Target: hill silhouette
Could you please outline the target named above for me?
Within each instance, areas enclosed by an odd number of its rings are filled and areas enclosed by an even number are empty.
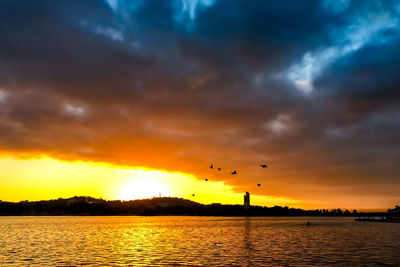
[[[129,201],[113,200],[109,201],[85,196],[78,196],[65,199],[61,198],[52,200],[35,201],[5,202],[0,201],[0,216],[49,216],[72,215],[102,215],[133,215],[148,216],[165,215],[188,216],[354,216],[358,214],[356,210],[352,212],[347,210],[343,211],[340,209],[324,210],[305,210],[301,209],[277,206],[272,207],[252,206],[248,209],[244,209],[242,205],[226,205],[217,203],[205,205],[187,199],[171,197],[157,197],[149,199],[133,200]]]

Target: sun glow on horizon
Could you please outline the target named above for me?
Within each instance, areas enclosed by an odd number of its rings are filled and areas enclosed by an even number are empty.
[[[170,196],[171,192],[170,188],[158,177],[161,176],[160,172],[150,171],[137,170],[132,173],[139,178],[135,178],[131,181],[123,185],[121,190],[118,196],[118,199],[123,200],[129,200],[151,198],[157,196]]]
[[[243,194],[235,191],[231,185],[227,185],[222,181],[204,181],[191,174],[164,170],[158,170],[142,167],[135,167],[129,168],[103,163],[77,161],[73,162],[63,161],[43,156],[32,158],[25,157],[15,158],[9,156],[0,158],[0,184],[1,200],[14,202],[26,200],[33,201],[72,197],[77,196],[88,196],[110,200],[130,200],[157,197],[176,197],[188,199],[205,204],[215,203],[230,204],[241,204],[243,200]],[[283,205],[293,203],[290,199],[275,197],[270,197],[252,194],[252,205]]]
[[[197,177],[193,174],[161,169],[154,169],[143,167],[130,167],[113,165],[108,163],[79,161],[63,161],[44,156],[28,157],[13,157],[9,156],[0,156],[0,200],[15,202],[27,200],[34,201],[73,197],[78,196],[87,196],[109,200],[131,200],[156,197],[160,196],[165,197],[175,197],[187,199],[204,204],[218,203],[225,204],[242,204],[244,191],[249,191],[251,195],[251,204],[262,206],[287,206],[306,209],[323,208],[337,208],[383,210],[378,206],[370,206],[358,204],[347,208],[344,204],[334,207],[330,201],[319,202],[274,195],[267,195],[257,194],[255,188],[243,188],[239,191],[234,186],[223,181],[210,179],[206,181]]]

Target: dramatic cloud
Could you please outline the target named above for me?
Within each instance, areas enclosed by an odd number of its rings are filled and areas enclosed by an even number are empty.
[[[398,11],[389,9],[392,8],[380,4],[377,11],[373,13],[369,10],[360,14],[354,14],[348,24],[337,29],[333,28],[332,32],[334,44],[328,47],[324,47],[320,48],[316,51],[306,52],[299,63],[293,64],[287,72],[287,78],[295,84],[298,89],[306,93],[311,93],[313,90],[313,80],[318,77],[325,68],[337,60],[357,51],[366,45],[375,43],[382,44],[386,42],[389,38],[381,35],[379,33],[390,30],[396,30],[398,26]],[[337,1],[335,4],[330,1],[325,1],[325,8],[336,13],[343,12],[349,4],[349,1]]]
[[[361,200],[380,198],[378,206],[392,206],[400,188],[400,115],[399,100],[400,46],[399,4],[395,1],[316,1],[176,0],[151,0],[27,1],[5,0],[0,3],[0,146],[2,153],[45,154],[57,158],[72,160],[78,159],[180,171],[224,181],[240,192],[259,182],[264,185],[258,190],[260,194],[296,199],[317,206],[329,205],[336,198],[340,198],[347,207],[354,197]],[[210,174],[207,167],[210,162],[222,167],[225,172]],[[262,170],[257,165],[268,162],[269,170]],[[236,169],[240,172],[233,177],[227,171]]]

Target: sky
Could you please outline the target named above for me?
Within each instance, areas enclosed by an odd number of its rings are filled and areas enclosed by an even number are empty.
[[[336,208],[387,209],[399,203],[400,193],[400,48],[400,5],[399,1],[299,0],[270,1],[252,0],[59,0],[40,0],[34,1],[2,0],[0,7],[0,199],[12,201],[45,199],[85,194],[108,199],[127,199],[145,197],[134,191],[141,186],[148,195],[161,191],[166,195],[185,197],[197,194],[191,199],[204,203],[221,202],[242,204],[244,192],[249,191],[258,205],[284,205],[306,208]],[[221,172],[209,168],[211,163],[222,168]],[[263,169],[258,166],[265,163],[269,168]],[[229,174],[237,169],[238,175]]]

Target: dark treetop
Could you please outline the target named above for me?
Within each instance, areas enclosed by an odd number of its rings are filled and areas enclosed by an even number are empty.
[[[72,197],[74,198],[29,202],[31,201],[24,201],[16,203],[12,202],[0,202],[0,215],[4,216],[29,215],[94,215],[142,215],[146,216],[161,215],[214,216],[352,216],[357,215],[357,211],[350,212],[347,210],[343,211],[340,209],[324,210],[307,210],[277,206],[272,207],[252,206],[248,210],[244,209],[242,205],[224,205],[219,203],[215,203],[207,205],[181,198],[166,197],[127,201],[122,201],[118,200],[108,201],[101,199],[97,199],[90,197]]]

